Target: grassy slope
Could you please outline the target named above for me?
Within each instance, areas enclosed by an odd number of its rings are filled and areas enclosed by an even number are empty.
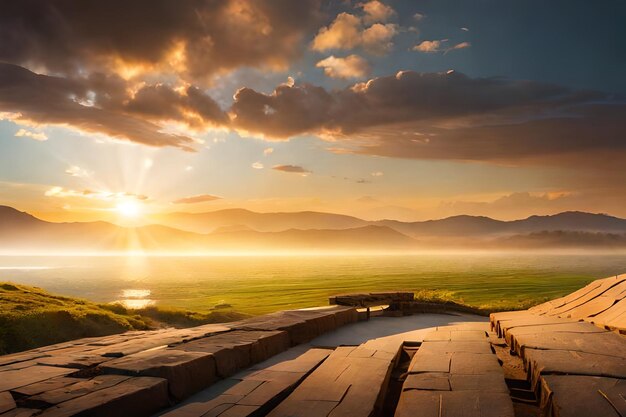
[[[177,327],[188,327],[202,324],[224,322],[240,319],[246,315],[230,311],[218,311],[207,313],[198,313],[180,310],[151,307],[139,310],[129,310],[119,305],[98,304],[75,298],[53,295],[39,288],[4,282],[0,282],[0,354],[10,353],[84,337],[101,336],[119,333],[129,330],[141,330],[158,328],[167,325]]]
[[[4,282],[0,282],[0,354],[5,354],[84,337],[103,336],[131,330],[153,329],[164,326],[185,327],[238,320],[246,315],[229,310],[222,310],[203,313],[156,307],[150,307],[138,310],[129,310],[118,304],[99,304],[80,299],[51,294],[39,288]],[[448,291],[434,290],[420,290],[415,293],[415,299],[427,303],[443,304],[454,310],[464,311],[485,315],[492,311],[523,309],[539,302],[539,300],[523,303],[510,302],[505,305],[469,306]]]

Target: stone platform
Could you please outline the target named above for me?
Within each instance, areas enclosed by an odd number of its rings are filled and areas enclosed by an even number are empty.
[[[524,311],[491,314],[489,323],[485,318],[454,312],[398,317],[396,309],[390,317],[376,317],[364,322],[354,307],[336,305],[314,309],[284,311],[232,323],[202,326],[189,329],[169,329],[78,340],[0,357],[0,417],[33,416],[132,416],[205,417],[213,416],[328,417],[422,416],[511,417],[626,417],[626,356],[625,321],[626,275],[595,281],[575,293]],[[375,293],[364,298],[375,303],[388,296]],[[395,293],[394,297],[409,297],[403,293]]]

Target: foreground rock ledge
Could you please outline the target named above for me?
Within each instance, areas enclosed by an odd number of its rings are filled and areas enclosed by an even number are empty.
[[[188,329],[166,329],[83,339],[0,357],[0,416],[141,416],[164,415],[169,417],[244,416],[292,417],[297,416],[475,416],[626,417],[626,275],[598,280],[569,295],[525,311],[492,314],[488,323],[484,318],[415,302],[409,292],[354,294],[332,297],[330,307],[279,312],[232,323],[200,326]],[[383,317],[369,319],[369,313],[357,312],[356,307],[369,308],[380,303],[388,306]]]

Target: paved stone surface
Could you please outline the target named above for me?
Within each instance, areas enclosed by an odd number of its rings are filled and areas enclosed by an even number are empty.
[[[148,376],[159,377],[167,380],[170,393],[174,398],[179,401],[208,386],[217,380],[216,374],[215,359],[211,354],[199,352],[189,352],[173,349],[164,349],[156,351],[147,351],[111,361],[101,368],[103,372],[111,374],[118,374],[132,376]]]
[[[532,308],[525,312],[493,313],[490,318],[492,326],[505,339],[512,351],[523,359],[531,386],[540,397],[542,413],[547,416],[574,417],[582,416],[609,417],[626,415],[626,339],[623,334],[626,330],[626,274],[594,281],[574,293]]]
[[[357,347],[339,347],[307,378],[296,388],[294,392],[269,413],[268,417],[286,417],[301,416],[330,417],[349,416],[354,417],[374,415],[381,409],[390,375],[401,347],[401,342],[388,340],[382,338],[370,341]]]
[[[235,380],[233,385],[218,395],[206,400],[196,401],[177,407],[162,415],[166,417],[197,417],[209,415],[216,416],[227,416],[231,415],[244,416],[250,416],[268,412],[275,406],[302,380],[330,355],[331,351],[324,349],[310,349],[295,359],[284,361],[268,367],[255,370],[247,374],[240,379]]]
[[[433,417],[450,416],[483,416],[514,417],[513,405],[504,378],[504,374],[496,356],[491,348],[491,339],[489,334],[481,324],[442,327],[427,335],[411,361],[408,370],[408,375],[403,385],[395,416],[400,417],[417,416]]]
[[[137,417],[149,416],[168,405],[167,381],[161,378],[143,377],[129,379],[114,386],[86,394],[44,410],[40,415],[44,417],[65,417],[76,416],[105,417],[116,415],[123,415]]]
[[[188,329],[164,329],[153,331],[136,331],[103,337],[85,338],[0,357],[0,416],[28,416],[33,414],[51,416],[150,415],[174,402],[180,402],[217,381],[286,350],[292,346],[357,320],[358,316],[354,308],[337,306],[287,311],[227,324],[211,324]],[[306,362],[306,358],[297,363],[280,365],[285,369],[275,369],[250,375],[240,388],[257,386],[233,407],[223,407],[226,415],[247,415],[291,388],[310,370],[297,370],[297,366],[314,368],[319,363]]]
[[[547,375],[542,379],[541,404],[545,415],[552,417],[623,417],[626,413],[626,380],[601,377],[570,375]]]

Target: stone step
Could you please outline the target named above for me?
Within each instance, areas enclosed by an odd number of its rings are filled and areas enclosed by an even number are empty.
[[[392,369],[401,348],[402,342],[391,338],[374,339],[358,347],[339,347],[308,377],[300,384],[292,394],[267,415],[270,417],[311,417],[372,416],[381,409]]]
[[[547,375],[542,378],[541,397],[540,401],[543,414],[548,417],[622,417],[626,415],[626,380],[602,377],[570,375]]]
[[[107,417],[118,415],[138,417],[148,417],[169,404],[166,379],[147,377],[139,377],[128,379],[116,385],[80,396],[61,403],[45,410],[37,416],[48,417],[69,417],[74,416]]]
[[[148,376],[161,378],[168,381],[169,392],[175,400],[180,401],[205,388],[217,380],[215,358],[210,353],[196,352],[190,352],[174,349],[160,349],[162,350],[142,352],[107,362],[101,369],[103,373],[133,376]]]
[[[263,415],[270,410],[323,361],[327,358],[331,351],[324,349],[311,349],[294,359],[283,361],[271,366],[249,372],[239,378],[230,378],[235,383],[230,387],[217,395],[205,400],[193,400],[189,403],[178,407],[162,415],[164,417],[199,417],[208,415],[217,416],[242,416]]]
[[[77,371],[74,369],[49,366],[33,365],[26,368],[0,371],[0,392],[12,390],[59,376],[65,376]]]
[[[451,326],[441,327],[426,336],[423,342],[411,361],[395,413],[395,417],[405,417],[418,415],[426,417],[458,416],[477,417],[514,417],[513,406],[500,364],[491,346],[492,336],[479,325],[472,329],[465,326]]]

